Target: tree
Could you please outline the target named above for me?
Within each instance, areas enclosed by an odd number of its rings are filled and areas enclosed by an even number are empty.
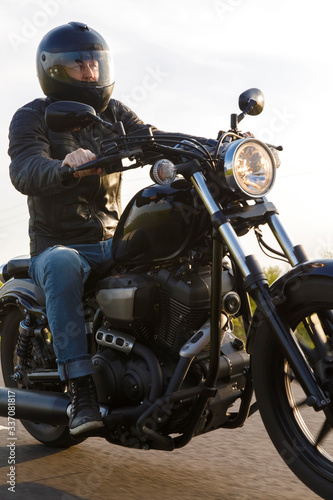
[[[268,282],[269,286],[270,285],[280,276],[282,271],[280,267],[278,266],[269,266],[268,268],[264,268],[264,272],[267,278]]]

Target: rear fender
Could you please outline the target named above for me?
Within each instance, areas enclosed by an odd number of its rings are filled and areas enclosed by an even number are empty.
[[[46,315],[45,308],[45,297],[42,290],[35,285],[32,279],[17,279],[13,278],[3,284],[0,290],[0,317],[6,315],[6,307],[11,306],[17,306],[25,316],[28,313],[33,314],[39,319],[44,320]]]
[[[320,259],[322,260],[311,261],[300,264],[296,266],[280,277],[270,286],[270,294],[273,302],[278,310],[283,308],[283,306],[290,298],[290,294],[297,291],[299,287],[303,287],[305,283],[309,282],[313,279],[319,277],[332,280],[332,288],[333,286],[333,259]],[[256,308],[247,335],[247,351],[251,354],[253,343],[256,333],[264,323],[264,318],[261,312]]]

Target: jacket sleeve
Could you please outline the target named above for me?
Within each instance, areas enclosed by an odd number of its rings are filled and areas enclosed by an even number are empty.
[[[63,161],[52,159],[50,155],[50,143],[48,139],[47,129],[44,121],[44,117],[39,115],[35,110],[27,108],[20,108],[15,114],[10,125],[9,132],[9,148],[8,153],[11,158],[10,171],[10,178],[15,188],[23,194],[31,196],[45,196],[57,193],[69,187],[63,183],[60,168]]]

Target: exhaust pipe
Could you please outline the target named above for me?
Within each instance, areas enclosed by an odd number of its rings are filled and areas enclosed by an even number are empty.
[[[53,425],[68,425],[67,407],[70,403],[70,399],[66,394],[43,391],[24,390],[15,388],[0,387],[0,417],[6,417]]]

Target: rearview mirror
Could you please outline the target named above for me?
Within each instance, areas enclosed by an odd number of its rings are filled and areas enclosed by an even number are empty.
[[[85,104],[73,101],[57,101],[48,106],[45,112],[45,120],[48,127],[55,132],[71,132],[82,129],[89,126],[95,122],[97,117],[94,108]]]
[[[251,88],[243,92],[239,97],[239,107],[243,113],[246,109],[246,113],[253,116],[257,115],[261,113],[264,107],[264,96],[260,89],[255,88]],[[254,107],[251,107],[251,102],[255,101]],[[249,109],[247,112],[247,107]]]

